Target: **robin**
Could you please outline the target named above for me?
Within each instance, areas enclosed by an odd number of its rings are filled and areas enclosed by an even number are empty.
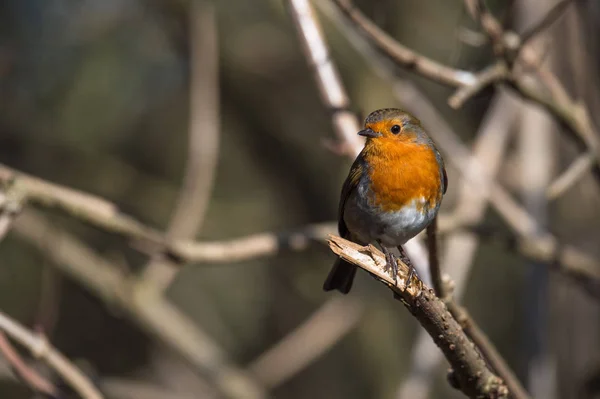
[[[338,228],[340,236],[363,245],[374,242],[380,244],[395,280],[397,273],[397,265],[395,257],[389,249],[397,246],[402,258],[407,256],[401,246],[428,226],[436,216],[447,188],[447,177],[442,157],[417,118],[402,110],[389,108],[372,112],[365,120],[365,129],[357,133],[367,138],[364,147],[352,165],[342,188],[338,216]],[[356,271],[355,266],[339,258],[331,270],[324,284],[324,291],[336,289],[345,294],[350,291]]]

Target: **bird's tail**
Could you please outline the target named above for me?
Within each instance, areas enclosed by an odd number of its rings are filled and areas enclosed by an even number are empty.
[[[336,289],[345,295],[350,291],[356,272],[356,266],[338,257],[324,283],[323,290],[328,291]]]

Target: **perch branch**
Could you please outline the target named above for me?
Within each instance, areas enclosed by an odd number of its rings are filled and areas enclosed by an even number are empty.
[[[465,334],[461,326],[448,311],[445,304],[426,286],[414,276],[412,280],[408,283],[409,268],[405,263],[398,262],[399,273],[395,284],[393,279],[385,269],[385,256],[373,246],[364,247],[336,236],[329,236],[329,246],[335,254],[365,270],[376,277],[394,291],[394,296],[399,299],[426,330],[444,354],[453,369],[453,380],[461,391],[471,398],[504,398],[508,396],[508,389],[502,380],[489,369],[477,349]]]
[[[440,299],[445,302],[448,310],[459,323],[467,336],[473,341],[492,368],[502,379],[505,382],[512,399],[529,399],[529,396],[512,370],[498,351],[493,343],[487,337],[470,316],[465,308],[458,304],[453,298],[444,281],[439,263],[436,233],[437,233],[437,221],[434,219],[433,223],[427,228],[427,244],[429,252],[429,261],[432,281],[434,285],[435,292]]]

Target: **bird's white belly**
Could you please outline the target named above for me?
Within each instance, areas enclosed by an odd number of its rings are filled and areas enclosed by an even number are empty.
[[[438,210],[439,205],[431,209],[427,209],[426,198],[418,198],[397,211],[383,211],[369,203],[366,197],[355,192],[347,199],[343,217],[349,231],[355,235],[361,241],[365,243],[379,241],[385,246],[390,247],[402,245],[415,236],[432,222]]]

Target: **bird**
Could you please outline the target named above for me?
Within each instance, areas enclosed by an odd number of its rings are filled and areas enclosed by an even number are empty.
[[[429,226],[437,215],[448,186],[448,180],[442,156],[418,119],[409,113],[397,108],[385,108],[371,112],[365,120],[364,129],[359,131],[358,135],[366,137],[364,147],[353,163],[342,187],[338,211],[338,230],[341,237],[363,245],[376,242],[384,252],[388,270],[392,270],[394,281],[397,274],[397,263],[391,248],[397,247],[402,258],[407,256],[401,246]],[[356,266],[338,257],[323,285],[324,291],[337,290],[345,295],[350,291],[356,272]]]

